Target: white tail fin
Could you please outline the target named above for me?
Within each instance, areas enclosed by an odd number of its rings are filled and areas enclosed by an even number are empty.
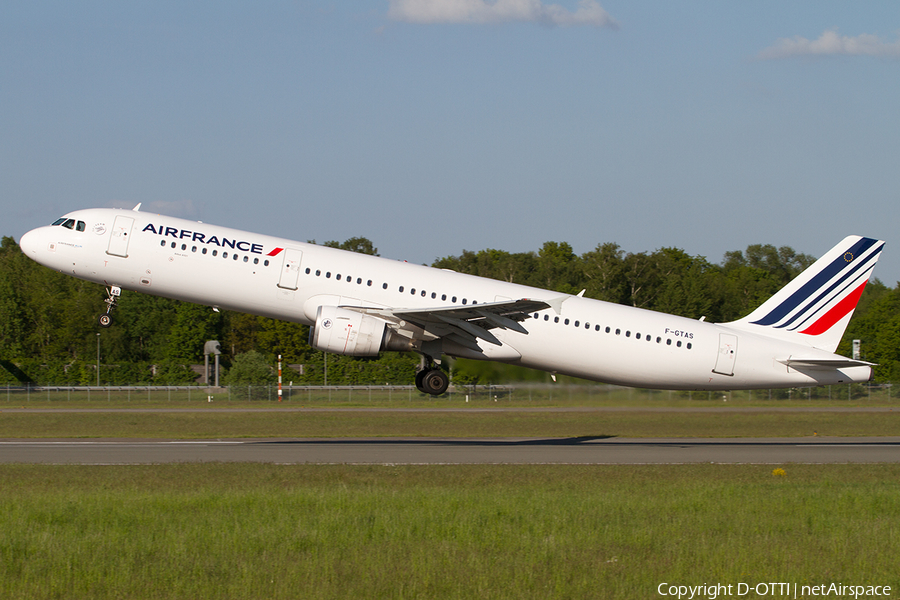
[[[837,347],[884,245],[883,241],[857,236],[848,236],[748,316],[729,324],[730,325],[833,352]]]

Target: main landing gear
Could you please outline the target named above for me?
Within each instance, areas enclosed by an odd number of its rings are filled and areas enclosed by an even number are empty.
[[[110,327],[113,321],[111,314],[112,310],[117,306],[117,301],[121,294],[121,288],[117,286],[112,286],[106,289],[108,296],[104,301],[107,305],[106,313],[102,314],[98,319],[98,323],[101,327],[106,328]]]
[[[444,393],[449,386],[449,378],[445,372],[436,366],[432,358],[423,354],[421,364],[415,378],[416,387],[419,391],[436,396]]]

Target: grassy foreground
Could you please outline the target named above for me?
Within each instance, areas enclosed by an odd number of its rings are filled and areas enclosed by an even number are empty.
[[[630,466],[299,466],[225,464],[183,464],[150,466],[96,467],[0,465],[0,523],[0,598],[654,598],[660,583],[691,585],[772,582],[892,585],[891,599],[900,596],[900,465],[785,465],[786,476],[774,476],[770,467],[739,465]]]

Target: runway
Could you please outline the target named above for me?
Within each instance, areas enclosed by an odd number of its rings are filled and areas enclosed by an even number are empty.
[[[824,438],[639,438],[471,439],[374,438],[368,439],[274,439],[164,440],[112,439],[0,440],[0,463],[109,465],[114,464],[152,464],[190,462],[245,462],[289,464],[663,464],[719,463],[724,464],[847,463],[900,463],[900,441],[899,437]]]

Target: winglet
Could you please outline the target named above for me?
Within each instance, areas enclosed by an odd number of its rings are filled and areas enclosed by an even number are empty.
[[[132,210],[135,212],[139,212],[141,207],[142,203],[138,203]]]
[[[555,298],[546,300],[543,301],[546,303],[554,310],[557,315],[561,314],[561,307],[564,302],[573,296],[567,295]]]

